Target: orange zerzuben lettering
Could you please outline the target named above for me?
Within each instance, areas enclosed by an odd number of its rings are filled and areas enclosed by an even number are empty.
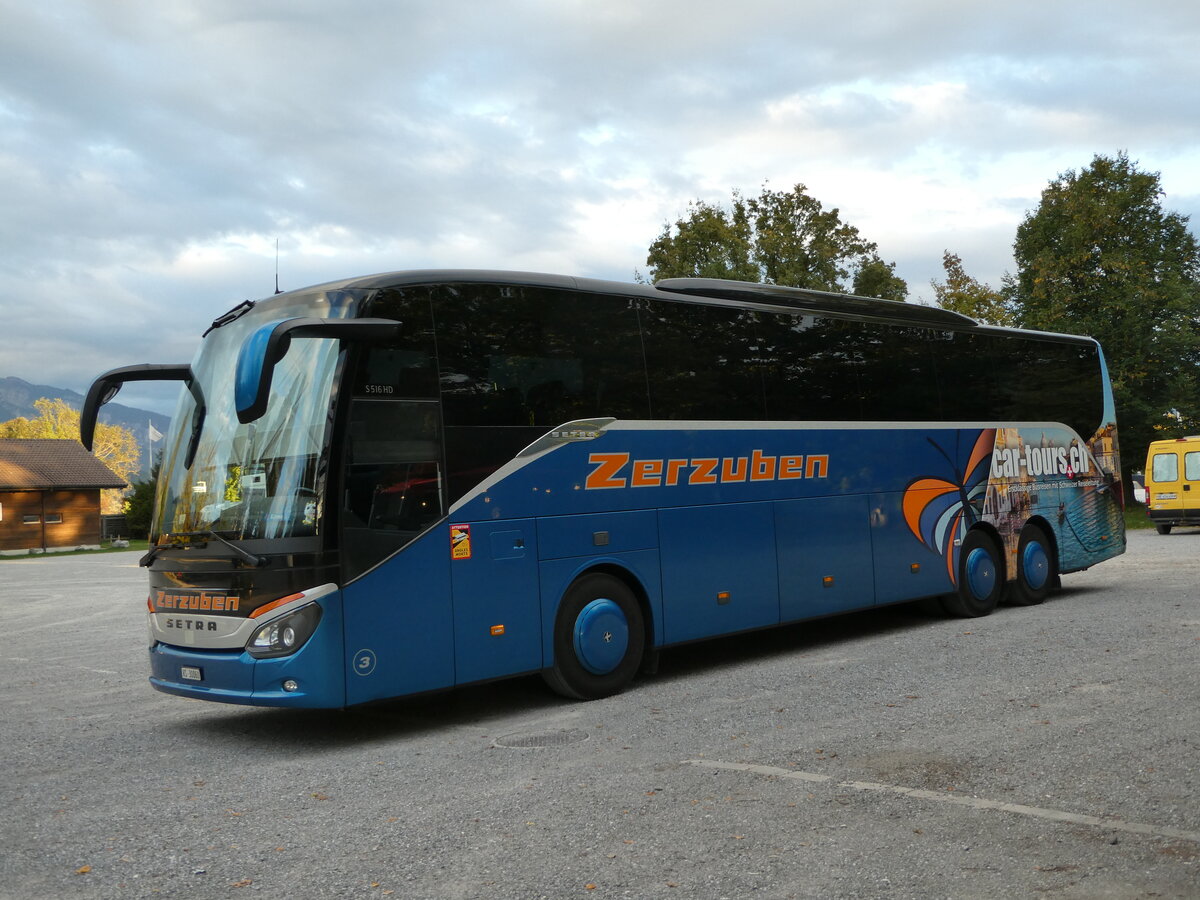
[[[585,480],[585,490],[627,488],[672,487],[682,485],[705,485],[799,479],[822,479],[828,477],[829,458],[827,454],[802,454],[770,456],[755,448],[748,456],[715,458],[667,459],[633,459],[629,453],[591,453],[587,460],[592,467]]]

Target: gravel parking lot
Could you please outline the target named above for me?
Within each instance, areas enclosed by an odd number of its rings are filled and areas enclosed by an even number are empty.
[[[679,648],[664,653],[658,676],[641,678],[623,695],[591,703],[564,702],[532,677],[345,712],[307,713],[222,706],[161,695],[146,685],[144,576],[134,553],[0,561],[1,834],[0,897],[412,897],[1131,898],[1200,897],[1200,531],[1185,529],[1168,536],[1132,531],[1127,555],[1064,580],[1064,591],[1040,607],[1009,608],[977,621],[931,617],[906,606]]]

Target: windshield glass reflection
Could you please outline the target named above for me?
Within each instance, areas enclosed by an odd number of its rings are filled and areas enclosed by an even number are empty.
[[[191,366],[209,404],[192,466],[184,466],[196,400],[187,391],[181,393],[163,458],[155,512],[155,534],[204,534],[213,531],[232,539],[301,537],[319,534],[325,501],[326,431],[329,425],[333,381],[338,358],[338,340],[296,339],[276,367],[267,412],[254,423],[239,424],[234,406],[235,363],[243,340],[261,325],[299,316],[334,319],[352,317],[359,295],[331,290],[266,301],[235,320],[209,333]]]

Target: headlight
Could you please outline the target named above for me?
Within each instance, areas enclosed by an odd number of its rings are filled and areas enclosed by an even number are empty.
[[[251,656],[258,658],[271,658],[289,655],[299,649],[313,634],[321,618],[321,607],[315,603],[310,603],[290,613],[263,625],[254,635],[246,647]]]

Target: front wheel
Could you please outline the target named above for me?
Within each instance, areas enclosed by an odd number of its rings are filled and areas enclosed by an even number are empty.
[[[1004,585],[1003,569],[995,543],[983,530],[971,530],[965,537],[960,549],[957,590],[943,598],[943,604],[948,613],[964,617],[980,617],[990,614],[996,607]]]
[[[1017,555],[1017,570],[1008,599],[1015,605],[1031,605],[1043,603],[1055,585],[1057,568],[1055,561],[1053,548],[1043,529],[1036,525],[1028,524],[1022,529],[1019,539]]]
[[[554,636],[554,665],[542,673],[547,683],[556,692],[575,699],[597,699],[617,693],[629,683],[640,665],[645,645],[644,619],[637,598],[624,582],[603,572],[582,575],[566,590],[556,617]]]

